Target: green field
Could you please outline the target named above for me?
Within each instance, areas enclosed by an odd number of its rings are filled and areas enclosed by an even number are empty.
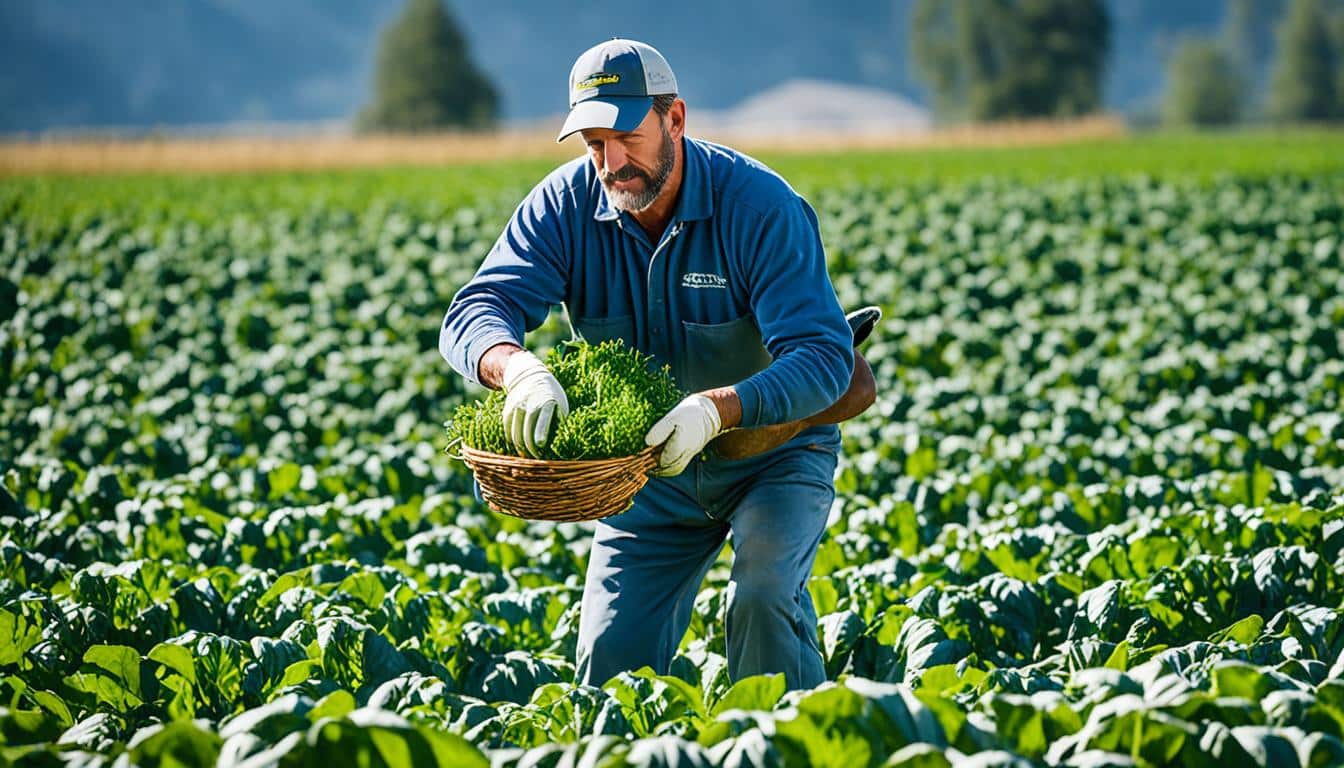
[[[881,304],[887,317],[864,349],[880,385],[877,405],[845,427],[836,506],[810,582],[830,684],[786,694],[781,678],[727,679],[722,621],[729,554],[708,576],[671,674],[626,673],[595,689],[573,685],[573,654],[588,528],[501,518],[474,501],[466,468],[444,455],[443,420],[472,396],[437,354],[438,325],[453,293],[472,273],[519,198],[550,164],[213,177],[10,177],[0,183],[0,762],[24,765],[626,765],[1327,766],[1344,762],[1344,133],[1139,137],[1054,147],[765,157],[815,203],[842,305]],[[528,343],[542,350],[568,335],[557,313]]]

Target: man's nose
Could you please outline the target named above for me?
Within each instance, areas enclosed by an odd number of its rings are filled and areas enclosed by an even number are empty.
[[[603,148],[604,152],[604,163],[606,172],[611,173],[616,173],[627,163],[627,157],[623,147],[619,143],[613,142],[606,142]]]

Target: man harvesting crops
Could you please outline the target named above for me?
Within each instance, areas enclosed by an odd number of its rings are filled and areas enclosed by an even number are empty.
[[[665,672],[688,625],[698,587],[731,532],[734,547],[726,626],[729,673],[734,678],[782,671],[791,687],[813,687],[825,678],[816,640],[816,618],[806,585],[833,497],[839,430],[815,414],[862,410],[871,400],[871,374],[862,366],[868,389],[855,385],[853,336],[829,281],[815,213],[778,175],[734,150],[689,137],[674,75],[663,56],[647,44],[614,38],[582,53],[569,73],[570,112],[558,139],[580,132],[588,152],[551,173],[524,199],[473,279],[458,292],[446,314],[439,344],[443,355],[465,378],[505,392],[504,429],[514,444],[537,456],[568,409],[566,394],[546,366],[522,346],[524,332],[540,325],[553,305],[564,303],[576,332],[592,342],[618,338],[670,367],[679,386],[690,394],[653,425],[644,441],[662,448],[657,469],[629,511],[597,523],[584,590],[577,658],[580,681],[600,686],[610,675],[648,665]],[[769,450],[736,460],[721,457],[710,443],[726,431],[788,425]]]

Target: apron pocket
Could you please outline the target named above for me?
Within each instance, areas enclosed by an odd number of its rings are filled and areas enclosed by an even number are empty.
[[[679,368],[673,373],[682,389],[692,392],[735,384],[762,370],[772,362],[772,357],[764,347],[760,333],[751,316],[746,315],[725,323],[706,324],[683,321],[686,342]]]
[[[577,335],[591,344],[595,345],[607,340],[616,339],[623,339],[627,347],[634,347],[632,315],[605,318],[580,318],[574,324],[574,330]]]

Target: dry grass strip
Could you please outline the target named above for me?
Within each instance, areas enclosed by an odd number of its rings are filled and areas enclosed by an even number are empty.
[[[0,174],[14,175],[44,173],[97,174],[137,172],[168,173],[230,173],[408,166],[431,166],[527,159],[565,160],[583,152],[577,138],[558,145],[550,132],[502,132],[491,134],[450,134],[395,136],[233,137],[209,138],[167,137],[132,139],[87,138],[0,142]],[[842,135],[809,134],[784,137],[759,137],[709,133],[704,135],[753,152],[809,153],[854,150],[1032,146],[1056,144],[1122,136],[1126,133],[1123,121],[1110,115],[1066,121],[1031,121],[941,128],[917,133]]]

